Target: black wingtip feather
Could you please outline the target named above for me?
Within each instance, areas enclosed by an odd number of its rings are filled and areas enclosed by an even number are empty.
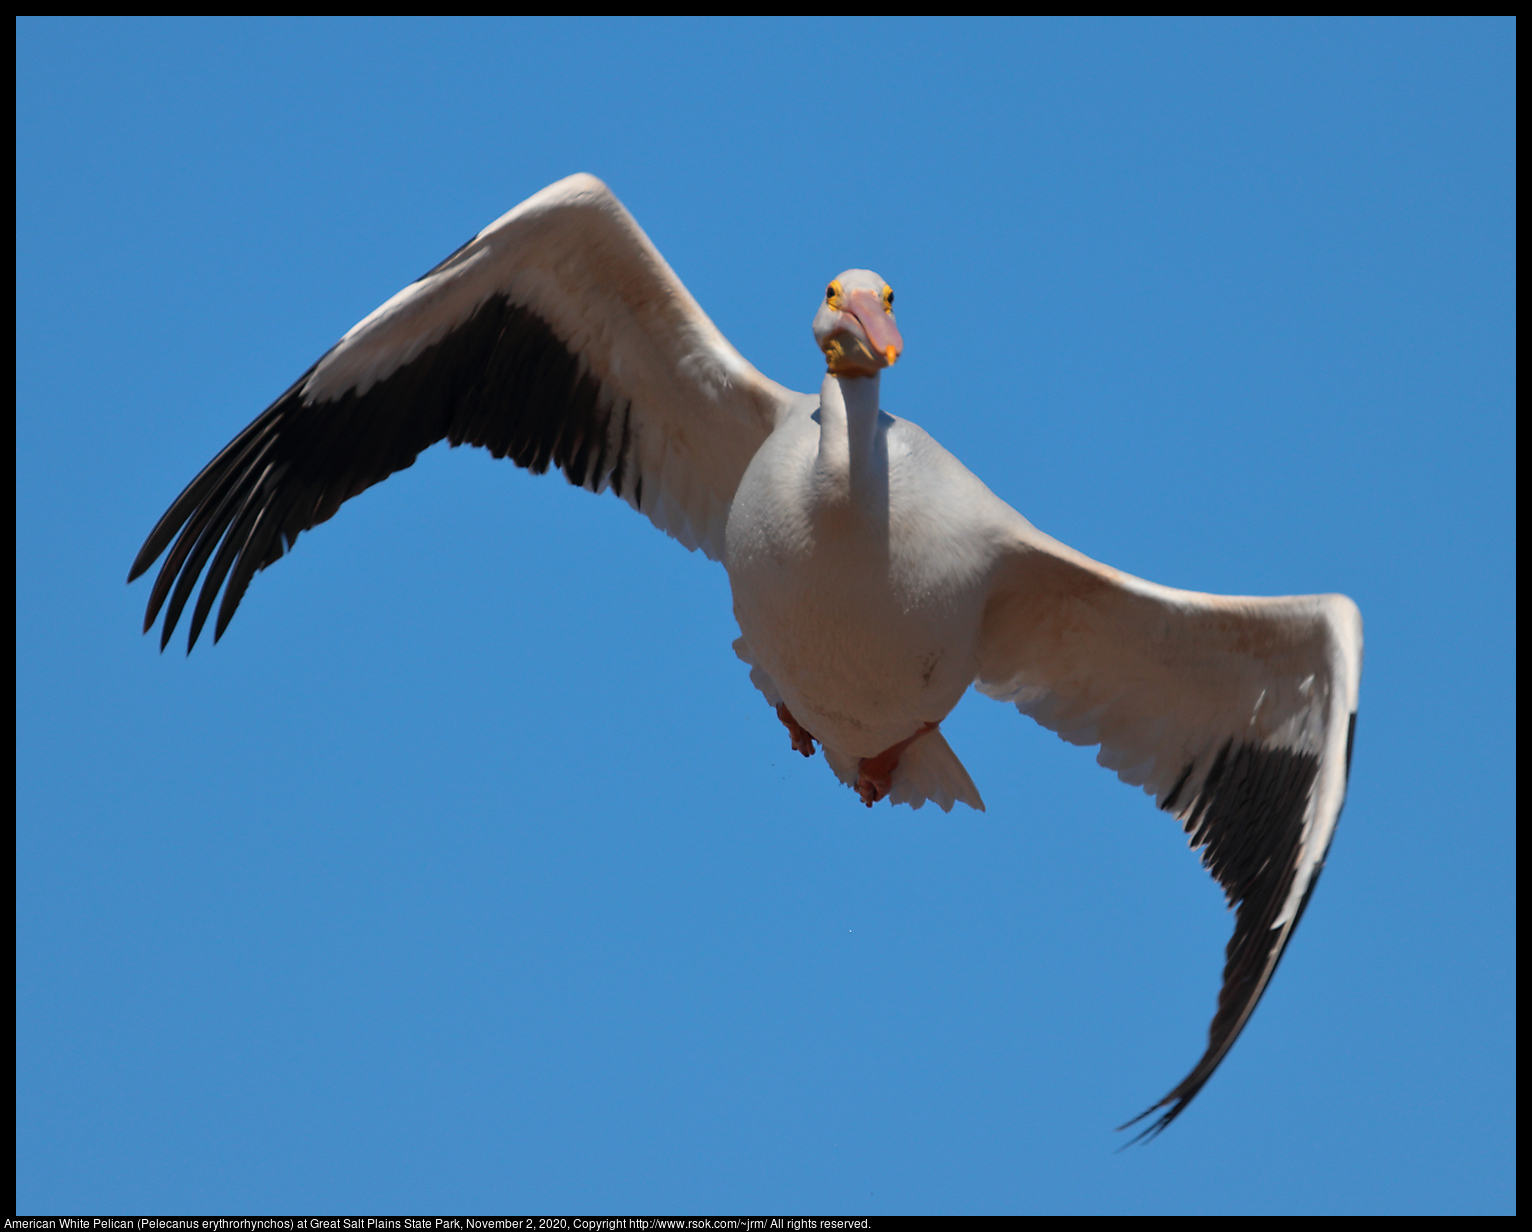
[[[198,517],[183,530],[183,536],[191,546],[178,575],[172,570],[168,560],[159,577],[168,584],[173,578],[174,588],[162,618],[161,651],[167,645],[204,565],[223,533],[225,525],[224,511],[238,490],[231,487],[214,509],[198,512]]]
[[[1192,774],[1195,764],[1195,758],[1187,763],[1183,770],[1164,801],[1159,807],[1164,811],[1172,811],[1176,806],[1181,794]]]
[[[265,460],[274,445],[275,409],[270,407],[210,463],[174,502],[141,551],[140,558],[156,559],[171,534],[180,531],[161,568],[147,602],[144,632],[148,631],[177,578],[190,568],[194,580],[206,559],[206,552],[196,552],[210,527],[218,527],[213,543],[221,533],[231,496],[237,492],[249,469]],[[174,615],[167,616],[168,627],[160,644],[163,649],[180,613],[180,605],[174,605]]]
[[[264,472],[254,478],[248,493],[207,570],[193,615],[188,638],[188,652],[197,639],[211,610],[213,602],[237,554],[243,547],[261,507]]]
[[[145,632],[163,612],[161,651],[167,644],[203,569],[208,568],[188,632],[188,652],[194,644],[227,577],[213,633],[216,643],[230,623],[255,572],[280,558],[300,533],[331,517],[346,500],[413,462],[420,452],[440,439],[480,446],[538,473],[555,464],[577,485],[598,491],[611,473],[618,496],[631,484],[633,503],[642,505],[642,476],[635,462],[631,404],[604,397],[601,385],[540,316],[500,294],[488,298],[459,327],[359,395],[351,390],[325,402],[305,403],[302,391],[318,362],[202,469],[151,531],[130,570],[129,581],[137,580],[173,542],[146,606]],[[462,248],[434,271],[450,266]]]
[[[1317,755],[1294,750],[1236,743],[1231,739],[1223,744],[1187,812],[1185,824],[1194,845],[1202,848],[1202,863],[1222,886],[1236,913],[1235,930],[1228,943],[1220,992],[1206,1051],[1182,1082],[1155,1104],[1117,1129],[1126,1130],[1162,1108],[1167,1110],[1125,1145],[1151,1141],[1179,1117],[1222,1063],[1259,1003],[1303,914],[1323,864],[1322,855],[1292,919],[1277,928],[1273,926],[1287,900],[1297,870],[1305,817],[1320,764]],[[1173,800],[1184,787],[1185,774],[1169,798]]]

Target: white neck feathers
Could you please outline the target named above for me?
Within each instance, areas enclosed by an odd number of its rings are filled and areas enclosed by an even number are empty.
[[[820,441],[815,470],[815,485],[820,502],[827,504],[876,503],[887,493],[886,450],[879,447],[879,376],[843,377],[828,373],[822,386],[819,415]]]

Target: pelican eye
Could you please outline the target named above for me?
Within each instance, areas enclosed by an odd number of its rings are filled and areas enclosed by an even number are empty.
[[[891,287],[884,285],[882,295],[884,307],[886,312],[891,312],[894,300],[894,293]]]
[[[842,294],[842,286],[839,280],[835,280],[828,284],[826,291],[826,302],[833,306],[837,306],[837,302]]]

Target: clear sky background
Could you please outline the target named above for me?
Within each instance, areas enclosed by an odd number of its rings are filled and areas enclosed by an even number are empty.
[[[797,23],[32,22],[17,26],[17,1207],[22,1211],[1508,1212],[1514,1205],[1514,24],[1509,21],[915,23],[888,20]],[[828,276],[869,265],[895,285],[907,354],[884,382],[884,407],[920,423],[1036,525],[1104,562],[1170,585],[1238,594],[1349,593],[1366,619],[1366,656],[1351,794],[1322,884],[1265,1000],[1222,1070],[1168,1134],[1120,1155],[1112,1129],[1174,1085],[1201,1053],[1231,922],[1220,893],[1152,802],[1012,710],[972,694],[943,727],[987,799],[988,813],[863,809],[820,760],[804,763],[736,660],[726,575],[617,502],[445,445],[349,505],[253,583],[224,641],[162,655],[139,630],[150,584],[123,581],[147,531],[195,472],[355,321],[525,196],[577,169],[604,177],[728,337],[767,375],[806,391],[821,379],[808,324]]]

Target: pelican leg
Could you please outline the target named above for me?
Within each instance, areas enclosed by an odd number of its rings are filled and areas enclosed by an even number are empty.
[[[816,751],[813,737],[793,716],[784,703],[779,703],[775,709],[780,720],[787,728],[790,734],[793,749],[806,757],[812,757]]]
[[[903,753],[915,740],[937,728],[937,723],[927,722],[912,736],[890,747],[872,758],[860,759],[856,789],[863,803],[869,808],[887,795],[891,788],[891,778]]]

